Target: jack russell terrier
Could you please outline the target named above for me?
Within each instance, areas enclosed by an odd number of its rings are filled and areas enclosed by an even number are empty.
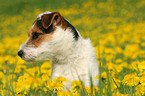
[[[93,86],[98,86],[99,79],[95,80],[95,76],[99,76],[99,68],[97,62],[95,53],[91,43],[90,39],[83,39],[80,35],[78,31],[63,17],[57,12],[44,12],[46,13],[39,14],[36,19],[31,28],[28,32],[28,38],[26,42],[20,46],[20,48],[18,54],[23,60],[28,61],[36,61],[51,60],[52,62],[52,67],[51,80],[52,80],[57,77],[64,77],[66,78],[68,82],[64,83],[64,87],[70,89],[71,89],[71,82],[74,80],[79,80],[83,81],[84,85],[88,87],[91,85],[91,79],[93,83]],[[89,78],[91,77],[92,79]]]

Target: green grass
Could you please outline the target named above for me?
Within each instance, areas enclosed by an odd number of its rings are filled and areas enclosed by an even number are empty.
[[[142,76],[138,75],[142,73],[140,69],[136,70],[137,69],[131,69],[123,67],[123,69],[120,73],[108,68],[109,66],[105,67],[109,61],[106,60],[110,55],[106,58],[106,55],[111,54],[115,54],[111,53],[105,53],[108,48],[112,48],[113,52],[117,52],[115,48],[119,46],[124,52],[127,45],[131,45],[136,44],[139,46],[139,50],[137,50],[138,54],[136,58],[129,58],[128,56],[126,59],[124,53],[118,53],[114,55],[116,56],[110,61],[114,64],[120,66],[114,61],[121,58],[123,64],[124,62],[130,65],[135,61],[139,61],[142,62],[145,58],[140,56],[141,52],[139,51],[145,51],[145,46],[140,45],[145,42],[145,39],[142,37],[145,36],[144,31],[145,14],[144,13],[145,8],[143,0],[92,0],[94,3],[86,5],[88,1],[80,0],[50,0],[13,0],[15,1],[7,0],[0,0],[0,31],[0,57],[4,57],[8,55],[16,58],[16,53],[18,49],[19,45],[25,42],[28,29],[30,28],[32,24],[39,12],[50,11],[57,11],[61,9],[61,14],[71,22],[75,25],[75,26],[80,32],[82,36],[86,38],[90,38],[94,46],[98,51],[97,55],[99,63],[99,68],[100,72],[99,79],[99,92],[95,91],[97,96],[111,96],[115,93],[116,95],[118,92],[122,94],[132,96],[136,96],[135,91],[136,93],[136,87],[140,84],[133,86],[128,86],[120,82],[118,83],[114,78],[121,80],[123,80],[125,75],[136,72],[139,78]],[[15,64],[10,64],[8,59],[7,61],[3,58],[5,60],[0,60],[0,72],[4,72],[6,82],[3,85],[3,79],[0,78],[0,96],[1,96],[2,90],[4,89],[8,90],[3,95],[8,96],[12,95],[15,96],[15,88],[12,83],[12,81],[17,82],[18,78],[26,73],[30,75],[32,74],[28,72],[22,68],[20,73],[15,73],[17,65]],[[51,90],[45,86],[41,86],[51,92],[47,93],[42,89],[30,89],[27,95],[32,96],[36,95],[37,96],[41,95],[43,96],[48,95],[53,96],[57,95]],[[38,66],[39,70],[35,74],[40,73],[38,77],[42,79],[42,75],[44,74],[41,69],[43,62],[38,62],[31,64],[23,64],[28,68],[33,68]],[[83,96],[87,96],[85,88],[79,93]],[[102,78],[102,74],[100,74],[104,72],[108,73],[106,78]],[[112,91],[111,86],[113,82],[116,86],[116,89]],[[97,6],[101,3],[106,4],[101,7]],[[118,27],[112,29],[109,27],[114,25]],[[114,38],[114,42],[110,41],[112,35]],[[73,9],[72,14],[69,12],[71,8]],[[115,72],[115,76],[111,76],[113,72]],[[17,76],[10,78],[12,74]],[[6,52],[1,52],[2,48]],[[91,87],[91,93],[93,93],[92,86]],[[24,91],[20,94],[24,96]],[[78,13],[74,13],[77,9]],[[130,27],[130,25],[132,29],[126,29]],[[125,39],[126,40],[121,43],[120,42]],[[101,47],[104,43],[103,49]],[[141,40],[138,43],[137,40]],[[136,53],[136,49],[133,53]],[[70,14],[65,14],[68,12]],[[133,46],[130,50],[134,48]],[[122,37],[126,36],[127,38]],[[112,10],[108,9],[112,8]]]
[[[60,1],[56,0],[14,0],[12,3],[11,0],[1,0],[0,7],[1,9],[0,14],[12,15],[12,16],[17,14],[21,14],[22,10],[28,10],[26,11],[31,12],[35,10],[36,9],[40,9],[44,11],[55,10],[57,11],[57,9],[65,8],[66,9],[70,7],[75,4],[80,4],[86,1],[82,0],[68,0],[70,1],[66,0],[58,0]]]

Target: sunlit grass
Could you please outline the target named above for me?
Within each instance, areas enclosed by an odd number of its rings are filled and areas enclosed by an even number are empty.
[[[106,95],[111,96],[138,96],[145,95],[145,26],[145,16],[144,12],[145,6],[145,0],[105,0],[77,1],[79,0],[71,1],[66,0],[64,1],[53,1],[43,0],[39,1],[33,0],[15,0],[15,3],[8,0],[1,0],[0,7],[1,8],[0,15],[0,67],[0,94],[6,96],[12,96],[31,95],[42,96],[49,95],[70,96],[72,95],[77,96],[81,95],[86,96],[91,94],[93,95],[102,96]],[[64,77],[58,78],[53,82],[51,82],[51,61],[41,62],[28,63],[22,60],[16,55],[18,50],[19,46],[26,41],[27,37],[27,31],[31,26],[35,19],[38,14],[48,10],[49,11],[58,11],[76,27],[84,38],[90,38],[95,49],[96,54],[100,71],[100,75],[95,78],[99,78],[99,88],[91,86],[89,87],[82,87],[82,82],[77,85],[72,81],[73,90],[64,91],[63,83],[61,83],[66,81]]]

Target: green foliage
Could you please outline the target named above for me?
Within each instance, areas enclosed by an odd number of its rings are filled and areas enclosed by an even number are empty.
[[[87,95],[104,96],[104,95],[111,96],[129,96],[127,95],[136,96],[145,96],[145,31],[145,16],[144,12],[145,6],[145,0],[80,0],[28,0],[14,0],[13,2],[9,0],[0,0],[0,52],[0,94],[6,96],[15,96],[28,95],[44,96],[46,95],[53,96],[57,95],[62,96],[68,96],[73,95],[77,96],[81,95],[83,96]],[[62,82],[66,82],[65,78],[56,78],[56,81],[52,83],[50,79],[51,75],[51,62],[41,62],[29,63],[25,62],[19,58],[16,54],[18,50],[20,45],[26,41],[27,36],[27,32],[31,26],[35,19],[37,15],[46,11],[58,11],[76,27],[84,38],[90,38],[95,49],[97,56],[98,63],[100,71],[100,75],[95,77],[99,79],[99,88],[91,86],[87,88],[88,87],[82,87],[82,83],[76,81],[78,84],[73,83],[74,88],[70,91],[62,91],[63,87],[64,89]]]

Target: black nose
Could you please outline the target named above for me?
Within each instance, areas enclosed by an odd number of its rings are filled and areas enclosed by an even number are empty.
[[[24,53],[23,50],[20,50],[17,54],[22,58]]]

